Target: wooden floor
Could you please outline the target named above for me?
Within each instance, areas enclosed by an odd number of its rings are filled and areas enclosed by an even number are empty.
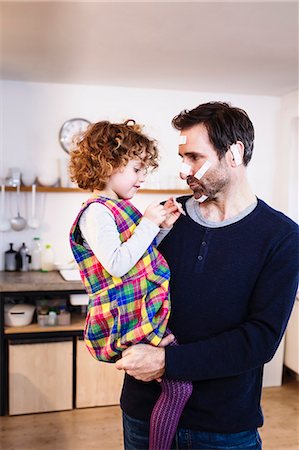
[[[69,411],[7,417],[0,417],[0,450],[119,450],[123,449],[122,440],[121,413],[119,407],[105,407],[101,408],[80,409]],[[282,387],[264,389],[262,402],[265,419],[265,425],[260,431],[263,441],[263,450],[299,450],[299,381],[288,378],[284,382]]]

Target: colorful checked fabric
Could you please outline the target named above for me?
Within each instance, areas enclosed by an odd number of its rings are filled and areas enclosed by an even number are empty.
[[[150,245],[140,260],[128,273],[121,277],[114,277],[106,271],[91,250],[87,249],[82,245],[83,241],[78,222],[83,212],[91,203],[96,202],[106,206],[114,215],[121,242],[127,241],[132,235],[142,216],[140,212],[127,200],[114,200],[103,197],[90,198],[83,206],[76,219],[70,231],[70,244],[75,258],[78,264],[82,280],[89,297],[89,303],[85,326],[84,335],[85,342],[91,354],[98,360],[109,362],[113,362],[118,359],[122,351],[130,345],[142,342],[158,346],[165,332],[170,311],[169,292],[169,284],[170,272],[166,261],[153,244]]]

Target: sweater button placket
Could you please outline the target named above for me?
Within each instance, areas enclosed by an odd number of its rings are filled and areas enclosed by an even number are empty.
[[[203,270],[204,262],[208,249],[207,235],[210,230],[208,229],[206,229],[201,243],[199,253],[197,257],[197,266],[196,271],[199,272],[202,270]]]

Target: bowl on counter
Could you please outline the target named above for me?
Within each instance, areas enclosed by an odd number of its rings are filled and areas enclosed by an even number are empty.
[[[35,310],[35,306],[28,304],[6,304],[4,307],[4,320],[5,326],[10,326],[15,327],[28,325],[32,322],[33,316]]]

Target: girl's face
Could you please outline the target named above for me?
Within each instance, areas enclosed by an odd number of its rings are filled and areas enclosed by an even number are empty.
[[[108,182],[107,181],[106,189],[108,189],[115,193],[118,198],[127,199],[131,199],[135,194],[141,186],[141,184],[145,181],[146,175],[146,170],[143,163],[141,159],[131,159],[126,166],[118,169],[112,174]]]

